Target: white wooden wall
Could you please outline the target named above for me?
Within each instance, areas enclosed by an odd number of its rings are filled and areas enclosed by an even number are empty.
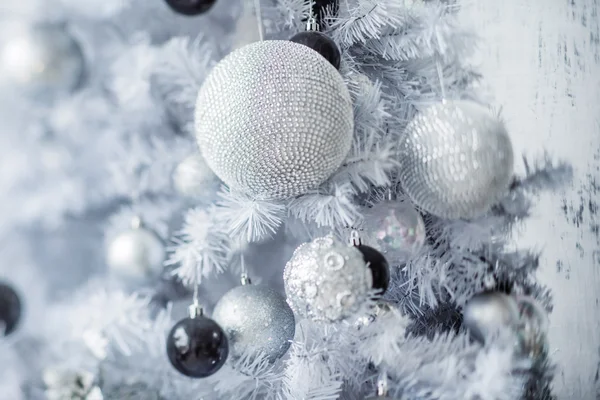
[[[553,360],[559,365],[554,389],[559,399],[588,400],[600,399],[598,376],[600,363],[600,238],[592,231],[594,224],[600,224],[600,216],[590,212],[589,205],[600,205],[600,0],[464,0],[465,23],[474,23],[483,39],[477,58],[487,83],[508,124],[517,154],[540,155],[545,149],[553,156],[570,161],[575,168],[575,179],[572,186],[563,193],[541,197],[532,220],[517,234],[519,246],[532,246],[543,251],[544,255],[539,278],[553,289],[555,307],[551,319],[550,341]],[[583,210],[580,215],[579,226],[573,220],[582,204]],[[563,201],[575,210],[562,212]],[[517,160],[517,168],[522,171],[523,165]],[[591,182],[594,178],[597,184],[595,191]]]

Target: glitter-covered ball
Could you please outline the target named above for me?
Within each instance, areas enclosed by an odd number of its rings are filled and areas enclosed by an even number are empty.
[[[414,203],[426,211],[439,217],[451,219],[476,217],[486,212],[506,194],[513,172],[513,152],[511,142],[503,122],[492,114],[487,108],[469,101],[446,101],[432,106],[420,113],[409,123],[400,144],[400,180],[403,188]]]
[[[376,240],[377,246],[383,253],[390,256],[394,259],[405,259],[420,250],[424,243],[426,238],[425,224],[421,215],[408,200],[385,201],[377,204],[365,211],[365,229],[372,238]]]
[[[243,192],[257,199],[281,199],[301,195],[321,184],[337,170],[345,158],[351,146],[353,131],[353,110],[350,95],[340,74],[325,58],[306,46],[289,41],[260,41],[237,49],[217,64],[206,79],[198,95],[195,114],[196,134],[200,149],[208,165],[222,181],[235,190]]]
[[[315,239],[311,242],[303,244],[297,248],[284,270],[284,282],[288,303],[298,315],[316,320],[339,321],[355,315],[367,299],[372,287],[372,273],[366,264],[362,254],[356,247],[349,246],[330,236]]]
[[[230,347],[230,355],[234,358],[247,354],[262,355],[273,361],[283,356],[290,346],[295,332],[295,321],[293,313],[283,296],[276,291],[266,286],[246,284],[233,289],[226,293],[216,304],[212,317],[223,329],[228,336]]]

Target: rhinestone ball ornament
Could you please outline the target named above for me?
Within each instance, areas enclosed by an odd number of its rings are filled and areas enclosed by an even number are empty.
[[[245,354],[262,354],[272,361],[282,357],[289,348],[295,332],[295,321],[293,312],[282,295],[268,286],[247,284],[233,289],[226,293],[216,304],[212,317],[224,330],[228,337],[230,346],[230,355],[235,358],[239,357]]]
[[[325,58],[306,46],[288,41],[260,41],[237,49],[215,66],[200,89],[196,105],[195,122],[198,144],[207,163],[219,178],[230,187],[258,199],[283,199],[303,194],[321,184],[338,169],[350,149],[353,132],[353,113],[350,95],[339,73]]]
[[[463,323],[468,329],[472,337],[481,343],[485,343],[486,339],[495,334],[502,329],[508,328],[513,330],[519,320],[519,310],[516,301],[511,297],[503,293],[497,292],[488,292],[476,295],[466,304],[463,310]]]
[[[23,306],[22,305],[20,297],[13,287],[0,281],[0,337],[9,335],[15,331],[18,326],[21,319]]]
[[[398,200],[396,201],[386,201],[376,204],[370,209],[365,211],[365,228],[376,241],[378,246],[383,252],[395,259],[406,259],[421,249],[425,241],[426,237],[425,225],[422,216],[414,207],[409,200]]]
[[[408,125],[400,144],[400,180],[403,188],[414,203],[426,211],[439,217],[451,219],[476,217],[484,213],[506,193],[513,173],[513,152],[511,142],[503,123],[482,106],[468,101],[447,101],[435,105],[418,114]]]
[[[352,316],[356,313],[367,299],[372,287],[372,273],[365,263],[362,253],[356,248],[340,242],[331,236],[327,236],[315,239],[311,242],[303,244],[297,248],[284,270],[284,284],[288,303],[297,315],[315,320],[323,320],[331,322],[339,321]]]
[[[228,356],[229,348],[227,337],[219,325],[211,319],[200,316],[183,319],[174,325],[167,338],[166,348],[169,360],[176,370],[184,375],[195,378],[204,378],[216,373],[224,364]]]
[[[7,30],[11,33],[0,41],[0,68],[2,80],[24,93],[39,96],[53,96],[61,94],[66,94],[74,90],[82,81],[85,68],[85,58],[80,46],[65,28],[64,24],[39,24],[31,26],[15,24]]]

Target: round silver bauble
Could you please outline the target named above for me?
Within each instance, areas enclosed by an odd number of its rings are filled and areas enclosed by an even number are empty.
[[[393,259],[406,258],[420,250],[425,242],[426,236],[425,225],[421,215],[408,200],[397,200],[395,201],[386,201],[376,204],[372,208],[365,211],[365,227],[367,231],[376,241],[379,249],[385,254],[390,255]]]
[[[109,245],[107,251],[107,264],[112,272],[122,277],[134,279],[143,279],[152,277],[157,275],[163,270],[163,262],[165,258],[165,247],[163,242],[158,236],[148,229],[141,227],[129,229],[121,233],[112,240]]]
[[[503,293],[497,292],[489,292],[476,295],[466,304],[463,310],[463,323],[468,329],[472,337],[481,343],[485,343],[486,339],[504,329],[514,330],[519,320],[519,311],[517,304],[513,298]]]
[[[400,180],[404,190],[417,206],[430,213],[443,218],[451,219],[476,217],[486,212],[506,194],[513,172],[513,152],[511,142],[503,122],[483,106],[467,101],[446,101],[430,107],[417,115],[408,125],[400,143]]]
[[[515,331],[518,343],[517,350],[520,355],[534,358],[538,356],[546,349],[548,328],[549,324],[548,315],[545,309],[534,299],[528,296],[517,296],[516,301],[519,312],[519,321]]]
[[[62,24],[38,24],[34,25],[18,24],[10,24],[9,34],[0,40],[0,63],[1,79],[11,86],[28,94],[51,96],[68,93],[75,89],[81,82],[84,76],[85,62],[84,55],[78,43]]]
[[[183,196],[194,198],[200,197],[207,194],[207,192],[211,192],[218,182],[217,178],[200,154],[194,154],[187,157],[177,165],[173,173],[173,183],[176,190]]]
[[[212,317],[223,329],[228,336],[230,347],[230,356],[236,358],[246,354],[266,356],[270,361],[274,361],[284,355],[290,346],[295,334],[295,320],[293,312],[282,295],[276,291],[266,286],[246,284],[235,288],[226,293],[216,304]]]
[[[288,302],[292,308],[298,315],[315,320],[323,320],[333,322],[342,320],[356,314],[367,299],[372,286],[372,273],[365,263],[362,253],[354,247],[341,242],[331,236],[327,236],[315,239],[311,242],[303,244],[296,249],[292,257],[285,267],[284,274],[284,284]]]
[[[196,135],[201,152],[207,163],[219,178],[232,189],[243,192],[257,199],[283,199],[303,194],[321,184],[338,169],[350,149],[353,135],[353,110],[350,95],[339,72],[321,55],[306,46],[288,41],[260,41],[237,49],[217,64],[206,79],[198,95],[195,114]]]

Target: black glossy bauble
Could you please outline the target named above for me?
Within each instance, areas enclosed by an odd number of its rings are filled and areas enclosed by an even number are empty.
[[[9,335],[15,330],[21,318],[22,308],[21,301],[16,291],[9,285],[0,282],[0,334]]]
[[[214,4],[217,0],[165,0],[171,9],[180,14],[188,16],[193,16],[204,13],[210,9]]]
[[[329,61],[336,69],[339,69],[341,57],[339,48],[333,40],[326,35],[315,31],[308,31],[295,34],[289,41],[305,45],[316,51]]]
[[[368,266],[371,270],[373,277],[373,288],[380,290],[382,294],[386,291],[389,285],[390,278],[389,265],[383,254],[370,246],[362,245],[355,246],[363,255],[363,257]]]
[[[200,316],[193,318],[186,318],[178,322],[172,329],[167,338],[167,354],[171,363],[177,371],[189,377],[198,378],[208,377],[218,371],[226,361],[229,350],[228,342],[225,334],[219,325],[209,318]]]

